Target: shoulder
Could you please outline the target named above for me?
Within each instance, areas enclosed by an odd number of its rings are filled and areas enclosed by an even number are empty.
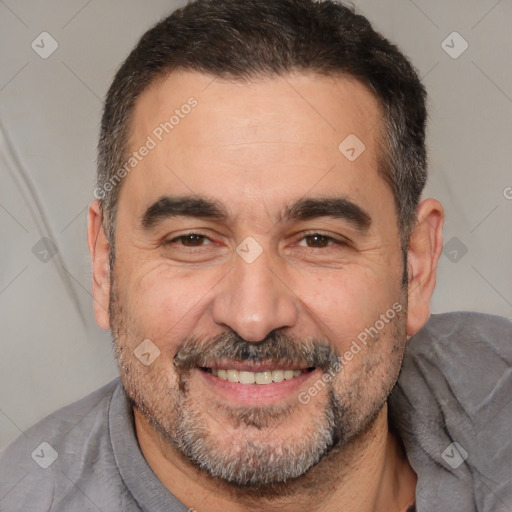
[[[502,317],[472,312],[454,312],[431,316],[425,327],[410,339],[405,354],[401,374],[389,401],[390,421],[397,429],[403,441],[411,464],[418,475],[419,489],[432,500],[449,499],[449,495],[468,496],[467,510],[474,510],[473,503],[482,511],[501,510],[499,506],[510,492],[511,481],[503,477],[512,457],[512,345],[512,321]],[[429,480],[428,489],[420,484]]]
[[[425,387],[441,405],[447,400],[454,399],[475,422],[488,422],[487,414],[493,414],[509,402],[512,383],[512,321],[502,317],[472,312],[454,312],[436,315],[432,315],[424,328],[410,339],[405,353],[399,387],[415,392],[418,388]]]
[[[101,461],[104,467],[116,465],[109,446],[108,415],[111,399],[116,389],[121,385],[118,378],[81,399],[56,411],[40,421],[23,433],[3,451],[0,457],[0,504],[1,510],[8,510],[16,504],[15,510],[49,510],[59,494],[63,494],[80,479],[82,468],[92,462]]]
[[[512,372],[512,321],[502,317],[472,312],[454,312],[431,316],[425,327],[409,340],[405,353],[401,373],[395,390],[392,395],[392,404],[399,409],[405,408],[404,399],[422,416],[431,416],[438,410],[446,412],[446,422],[452,417],[459,417],[463,414],[477,430],[489,425],[489,421],[496,419],[503,407],[511,406]]]
[[[498,316],[474,312],[461,311],[432,315],[424,328],[411,338],[408,348],[408,355],[413,357],[417,354],[425,354],[437,359],[442,355],[448,355],[452,353],[459,355],[465,350],[483,350],[491,357],[502,359],[510,364],[512,360],[512,346],[510,342],[512,334],[512,323],[509,319]]]

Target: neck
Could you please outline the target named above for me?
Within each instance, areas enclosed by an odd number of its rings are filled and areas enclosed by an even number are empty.
[[[389,430],[387,420],[387,406],[384,406],[368,430],[358,438],[341,449],[335,449],[302,477],[263,494],[257,490],[238,489],[213,479],[198,470],[170,447],[139,412],[134,409],[136,432],[141,449],[148,463],[163,485],[190,509],[213,512],[270,511],[291,512],[297,510],[297,502],[303,508],[312,512],[375,512],[379,510],[402,512],[413,502],[416,476],[402,452],[399,442]]]

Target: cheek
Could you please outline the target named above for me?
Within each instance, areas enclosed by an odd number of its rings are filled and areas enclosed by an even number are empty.
[[[160,349],[167,349],[180,343],[185,338],[193,333],[199,318],[203,314],[208,302],[208,291],[212,289],[217,281],[212,273],[202,272],[198,270],[185,272],[171,268],[165,265],[156,266],[149,263],[124,274],[128,277],[125,289],[126,319],[145,337],[151,339]]]
[[[364,333],[378,322],[377,327],[381,327],[381,315],[386,315],[390,310],[393,315],[393,304],[400,301],[400,288],[398,278],[391,280],[367,269],[360,269],[360,271],[340,271],[337,275],[331,274],[323,276],[317,276],[313,282],[308,286],[303,277],[303,285],[297,294],[303,302],[308,314],[315,323],[317,328],[337,349],[340,355],[349,350],[353,341],[360,337],[364,337]]]

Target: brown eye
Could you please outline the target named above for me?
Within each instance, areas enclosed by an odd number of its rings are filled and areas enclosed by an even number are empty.
[[[187,234],[189,235],[185,235],[178,237],[177,241],[178,240],[185,246],[190,247],[194,247],[201,246],[205,242],[206,238],[204,235],[196,234]]]
[[[229,250],[213,233],[211,238],[208,234],[203,234],[199,231],[195,231],[174,233],[174,237],[163,241],[161,245],[162,249],[161,256],[165,259],[179,263],[189,264],[196,264],[215,261],[224,255],[226,255]]]
[[[304,237],[307,247],[320,248],[327,247],[333,239],[331,237],[319,234],[311,234],[313,235],[308,235]]]

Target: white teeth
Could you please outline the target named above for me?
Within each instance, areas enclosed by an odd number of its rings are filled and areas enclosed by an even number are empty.
[[[278,370],[259,372],[254,372],[240,371],[231,369],[227,370],[223,369],[212,369],[211,374],[218,377],[222,380],[226,380],[233,383],[263,385],[273,383],[279,383],[285,380],[290,380],[303,374],[302,370]]]
[[[272,380],[277,383],[282,382],[284,379],[284,371],[280,370],[274,370],[276,371],[272,371]]]
[[[272,377],[272,372],[270,371],[266,371],[264,372],[260,372],[256,373],[255,380],[257,384],[269,384],[273,382]]]
[[[236,370],[227,370],[227,377],[228,381],[236,383],[237,382],[239,382],[239,372]]]
[[[254,384],[255,382],[255,373],[251,372],[241,371],[239,373],[239,383],[244,384]]]

